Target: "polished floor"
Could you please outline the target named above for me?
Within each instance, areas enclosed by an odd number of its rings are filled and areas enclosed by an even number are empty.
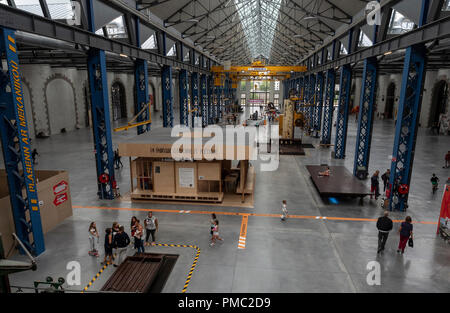
[[[85,129],[33,141],[40,154],[37,169],[60,169],[69,171],[74,215],[46,235],[46,252],[38,258],[38,270],[10,275],[11,285],[32,287],[34,281],[43,280],[48,276],[65,278],[69,271],[65,268],[70,261],[78,261],[81,266],[81,284],[67,289],[81,291],[101,268],[101,259],[88,256],[88,225],[94,220],[102,231],[116,221],[128,227],[132,215],[143,219],[147,211],[132,209],[153,209],[160,225],[157,242],[170,244],[197,245],[202,251],[186,292],[450,292],[450,246],[435,235],[437,225],[420,223],[414,225],[415,247],[407,249],[404,255],[396,254],[398,222],[389,236],[385,253],[377,255],[377,233],[374,221],[355,221],[350,218],[377,219],[383,212],[378,201],[366,199],[361,207],[356,200],[340,200],[336,205],[319,197],[308,176],[305,166],[311,164],[323,164],[344,165],[351,171],[353,167],[354,148],[356,139],[356,126],[350,118],[346,160],[331,159],[331,150],[326,148],[306,149],[306,156],[281,156],[278,170],[274,172],[257,172],[254,208],[217,208],[201,205],[152,204],[97,200],[96,176],[91,130]],[[392,219],[402,219],[408,214],[415,221],[436,223],[438,219],[442,188],[435,196],[431,192],[430,176],[434,171],[443,183],[450,175],[450,169],[443,169],[444,155],[450,148],[450,136],[432,136],[427,129],[420,129],[415,156],[414,172],[411,184],[410,206],[407,213],[395,212],[391,213]],[[371,173],[377,169],[382,172],[390,166],[389,158],[392,153],[394,121],[375,121],[371,155]],[[196,251],[190,248],[166,247],[150,247],[146,251],[180,254],[179,258],[162,292],[181,292],[192,264]],[[209,247],[209,215],[196,212],[184,213],[195,210],[213,212],[257,213],[249,217],[245,245],[245,249],[237,249],[243,216],[219,214],[221,236],[225,242]],[[366,268],[370,261],[378,261],[381,267],[381,285],[369,286],[366,279],[370,271]],[[124,168],[116,173],[122,194],[129,191],[129,162],[123,158]],[[87,290],[99,290],[115,268],[109,266]],[[298,217],[282,222],[278,216],[282,199],[287,200],[289,213]],[[117,143],[135,135],[134,131],[113,135],[113,142]],[[318,144],[318,139],[304,137],[304,142]],[[155,116],[153,127],[161,127],[159,116]],[[322,217],[343,217],[349,220],[329,220]],[[130,247],[128,254],[135,253]],[[251,112],[247,107],[246,116]]]

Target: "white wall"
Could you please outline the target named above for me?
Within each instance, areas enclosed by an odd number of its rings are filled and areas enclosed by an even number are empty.
[[[423,94],[422,95],[422,102],[420,118],[420,123],[421,127],[428,127],[429,118],[431,110],[432,100],[435,85],[442,80],[445,80],[450,86],[450,70],[446,69],[447,70],[432,71],[428,71],[425,78]],[[401,74],[393,74],[391,75],[382,75],[378,77],[377,100],[377,104],[376,113],[383,113],[385,109],[387,92],[387,88],[391,82],[394,82],[396,86],[395,92],[394,115],[397,111],[400,97],[402,76]],[[447,103],[447,113],[450,108],[450,97]]]
[[[84,92],[84,87],[88,85],[87,71],[74,68],[52,68],[47,65],[23,65],[21,69],[24,83],[24,93],[29,130],[32,137],[41,132],[47,135],[59,134],[63,127],[68,131],[72,131],[78,128],[86,127],[86,106]],[[450,70],[428,71],[425,80],[420,121],[422,127],[428,127],[428,123],[434,87],[439,81],[445,80],[450,84]],[[396,83],[394,113],[397,112],[402,76],[401,74],[379,75],[376,99],[376,113],[384,111],[386,103],[386,94],[388,85],[392,82]],[[125,87],[126,95],[127,117],[131,118],[134,114],[134,74],[108,72],[108,95],[111,100],[111,86],[116,81],[120,81]],[[162,114],[162,92],[161,79],[157,77],[150,77],[149,81],[154,87],[154,105]],[[179,92],[178,79],[173,78],[173,91],[174,109],[179,109]],[[359,104],[362,84],[361,78],[355,78],[353,82],[356,86],[354,98],[355,104]],[[280,91],[274,91],[274,82],[271,82],[269,101],[274,102],[273,93],[280,93],[280,104],[283,96],[283,83],[280,82]],[[240,99],[242,93],[246,94],[247,104],[250,97],[251,82],[247,81],[246,90],[241,92],[239,83],[237,91],[237,99]],[[448,103],[446,111],[450,109]]]
[[[37,134],[42,132],[46,135],[52,135],[60,133],[63,127],[68,131],[72,131],[76,129],[86,127],[86,107],[84,91],[85,86],[88,86],[88,80],[87,71],[74,68],[52,68],[47,65],[22,65],[21,68],[24,84],[24,91],[26,107],[26,113],[31,136],[34,138]],[[130,118],[134,116],[134,75],[125,73],[121,73],[107,72],[108,86],[108,94],[110,106],[110,113],[112,118],[111,97],[111,86],[115,81],[119,81],[125,86],[126,96],[127,117]]]

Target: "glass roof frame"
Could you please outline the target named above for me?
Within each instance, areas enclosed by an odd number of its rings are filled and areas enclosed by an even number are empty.
[[[250,52],[252,58],[256,58],[261,55],[269,59],[274,37],[282,0],[273,0],[269,1],[263,0],[254,0],[249,3],[248,0],[234,0],[236,9],[237,10],[248,45]]]

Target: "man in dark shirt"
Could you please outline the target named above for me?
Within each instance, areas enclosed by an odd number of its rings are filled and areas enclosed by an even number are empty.
[[[381,177],[382,180],[384,185],[384,191],[386,191],[386,188],[389,181],[390,175],[390,169],[387,169],[386,171]]]
[[[379,218],[376,225],[379,232],[378,237],[378,248],[377,253],[384,251],[385,245],[388,238],[389,233],[392,229],[393,228],[393,224],[392,220],[388,217],[389,213],[388,211],[385,211],[383,216]]]
[[[130,243],[130,239],[127,233],[124,232],[124,227],[120,225],[119,231],[114,237],[113,245],[116,249],[117,253],[117,257],[115,258],[115,262],[114,267],[116,267],[121,264],[122,258],[122,257],[126,257],[127,248]]]

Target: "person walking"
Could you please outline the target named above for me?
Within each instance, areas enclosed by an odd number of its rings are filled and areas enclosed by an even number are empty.
[[[284,221],[286,220],[288,212],[287,207],[287,201],[285,200],[282,201],[281,209],[282,213],[281,216],[281,220]]]
[[[113,222],[112,227],[112,236],[113,242],[115,236],[119,231],[120,226],[118,222]],[[115,247],[113,245],[113,261],[117,255],[117,252]]]
[[[119,169],[124,166],[123,165],[121,161],[121,156],[119,155],[119,151],[117,148],[114,152],[114,159],[115,169]]]
[[[146,243],[144,243],[148,246],[150,245],[149,240],[149,239],[151,235],[152,239],[151,245],[154,245],[156,241],[156,233],[158,230],[158,219],[154,216],[153,215],[151,211],[150,210],[147,217],[144,221],[144,225],[146,230]]]
[[[218,220],[215,213],[213,213],[211,214],[210,227],[211,243],[213,242],[213,228],[214,230],[216,223],[214,223]]]
[[[449,168],[450,166],[450,152],[449,150],[445,156],[445,166],[442,168]]]
[[[136,224],[137,219],[136,216],[134,216],[131,218],[130,227],[130,233],[132,240],[132,242],[135,250],[136,248],[137,250],[135,238]]]
[[[113,259],[113,241],[112,228],[107,228],[106,230],[104,247],[105,251],[105,254],[103,262],[100,264],[104,265],[110,263],[112,263]]]
[[[32,159],[33,165],[36,164],[37,164],[36,159],[36,158],[39,154],[37,151],[37,149],[33,149],[32,152]]]
[[[376,225],[379,232],[378,235],[378,246],[377,253],[384,251],[385,245],[388,238],[389,233],[392,229],[393,228],[393,224],[392,220],[388,217],[390,212],[386,211],[385,211],[383,216],[379,218],[378,217],[377,223]]]
[[[145,251],[143,243],[143,228],[141,224],[139,219],[137,219],[135,225],[135,235],[134,233],[135,241],[135,248],[137,249],[137,253],[144,253]]]
[[[89,255],[98,257],[99,256],[97,248],[99,239],[99,235],[97,230],[96,223],[94,222],[92,222],[89,227],[89,236],[90,248]]]
[[[377,200],[379,195],[380,195],[379,190],[379,171],[377,170],[371,178],[371,192],[372,194],[373,193],[375,197],[375,200]],[[371,198],[372,200],[372,195],[371,193],[370,200]]]
[[[430,180],[432,184],[432,193],[435,194],[436,190],[437,192],[439,179],[433,172],[431,179]]]
[[[115,262],[114,267],[118,267],[121,263],[124,257],[126,257],[127,248],[130,243],[130,239],[128,235],[124,230],[124,226],[120,226],[119,231],[115,236],[113,245],[117,250],[117,256],[115,260],[113,261]]]
[[[212,235],[212,241],[210,245],[213,246],[217,241],[218,240],[222,241],[224,240],[220,237],[219,236],[219,221],[216,219],[214,222],[214,226],[212,230],[213,234]]]
[[[413,231],[412,218],[408,215],[405,219],[405,221],[401,223],[401,226],[399,230],[400,238],[397,253],[401,252],[401,254],[403,254],[407,243],[410,238],[412,239],[413,237]]]
[[[387,169],[385,173],[381,176],[382,182],[383,180],[384,187],[383,191],[385,192],[390,178],[390,169]]]

